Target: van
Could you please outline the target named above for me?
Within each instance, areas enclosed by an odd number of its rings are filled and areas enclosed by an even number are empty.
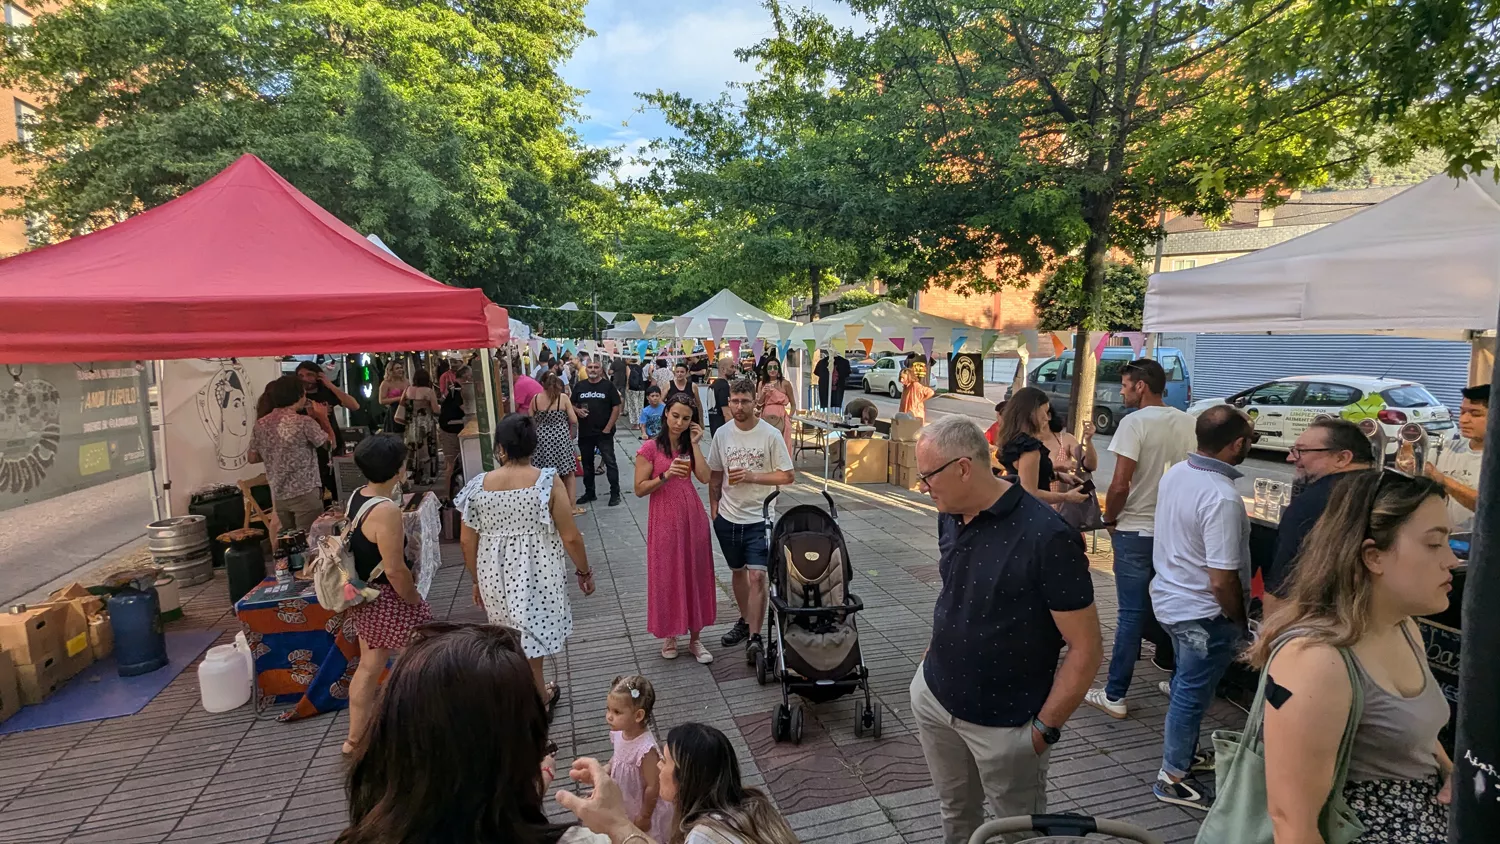
[[[1103,434],[1113,433],[1120,419],[1130,410],[1124,407],[1121,397],[1121,369],[1135,356],[1131,347],[1106,347],[1098,366],[1093,420],[1096,431]],[[1074,353],[1070,351],[1044,361],[1031,371],[1028,383],[1046,392],[1055,413],[1071,428],[1070,409],[1074,367]],[[1166,405],[1186,410],[1191,402],[1191,382],[1184,354],[1177,348],[1157,347],[1152,355],[1164,368],[1169,379],[1163,400]]]

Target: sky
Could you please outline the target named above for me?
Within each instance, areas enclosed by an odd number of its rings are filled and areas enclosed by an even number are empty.
[[[626,158],[651,140],[669,134],[669,129],[656,112],[643,109],[637,92],[676,91],[697,100],[713,100],[730,82],[751,80],[756,74],[752,65],[741,63],[733,53],[737,48],[748,47],[774,34],[771,18],[759,0],[590,0],[586,9],[586,23],[595,34],[580,44],[561,72],[568,84],[584,90],[580,120],[575,128],[590,147],[624,147]],[[786,7],[809,7],[826,14],[840,24],[853,24],[852,15],[836,0],[788,0]],[[624,177],[640,174],[644,168],[627,164],[619,174]]]

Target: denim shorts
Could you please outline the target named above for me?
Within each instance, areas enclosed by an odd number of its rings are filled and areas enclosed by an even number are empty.
[[[746,525],[736,524],[719,515],[713,522],[714,531],[727,564],[731,570],[748,569],[766,571],[768,566],[768,550],[765,525],[760,522]]]

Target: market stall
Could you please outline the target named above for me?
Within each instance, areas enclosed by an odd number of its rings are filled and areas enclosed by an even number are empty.
[[[1500,189],[1491,170],[1460,181],[1441,174],[1350,217],[1273,247],[1213,265],[1150,276],[1144,311],[1144,329],[1149,332],[1239,332],[1364,333],[1468,340],[1473,345],[1470,384],[1495,381],[1494,334],[1500,315]],[[1500,665],[1484,656],[1500,645],[1500,569],[1493,566],[1493,539],[1500,530],[1500,471],[1493,449],[1486,449],[1472,547],[1464,547],[1469,560],[1455,572],[1449,612],[1420,621],[1432,668],[1458,710],[1454,782],[1474,785],[1456,789],[1452,841],[1488,841],[1500,820],[1500,776],[1495,773],[1500,761]],[[1486,440],[1500,443],[1500,414],[1490,414]],[[1262,519],[1261,530],[1273,530],[1274,519]],[[1451,682],[1458,664],[1456,696]]]

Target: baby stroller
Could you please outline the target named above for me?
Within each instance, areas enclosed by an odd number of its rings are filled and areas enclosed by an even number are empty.
[[[814,505],[795,505],[772,524],[769,509],[780,492],[772,492],[763,503],[763,516],[768,534],[769,599],[766,644],[756,659],[757,680],[763,685],[773,678],[781,683],[783,701],[775,710],[772,723],[774,740],[800,742],[803,729],[803,709],[790,703],[794,693],[815,704],[828,701],[856,692],[863,693],[863,702],[856,704],[855,736],[881,737],[881,712],[872,699],[859,642],[855,615],[863,609],[863,604],[849,589],[853,571],[842,534],[836,522],[837,510],[826,490],[828,513]]]
[[[1104,835],[1118,841],[1135,842],[1139,844],[1162,844],[1162,840],[1152,832],[1131,824],[1071,814],[1047,814],[1005,818],[990,821],[980,826],[970,838],[968,844],[988,844],[992,838],[1008,833],[1035,832],[1041,833],[1043,837],[1028,839],[1029,844],[1104,844],[1101,839],[1086,837],[1092,834]]]

